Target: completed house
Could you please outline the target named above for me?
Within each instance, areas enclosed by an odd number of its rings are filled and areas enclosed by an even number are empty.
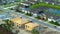
[[[60,16],[56,16],[56,15],[50,12],[44,12],[44,13],[48,19],[48,21],[54,21],[54,22],[59,19],[60,19]]]
[[[2,4],[2,0],[0,0],[0,4]]]
[[[30,10],[31,14],[33,14],[33,16],[39,16],[45,12],[43,11],[49,9],[45,7],[40,7],[38,8],[37,8]]]
[[[15,2],[17,0],[0,0],[0,4],[10,3],[11,2]]]
[[[18,8],[19,11],[21,12],[25,12],[25,13],[29,12],[30,8],[28,7],[31,6],[31,3],[26,1],[27,2],[21,2]]]
[[[60,0],[40,0],[40,2],[46,2],[47,4],[58,5],[60,4]]]
[[[39,16],[45,18],[45,19],[48,18],[48,22],[50,20],[51,22],[51,20],[55,21],[55,20],[60,18],[60,16],[57,16],[49,12],[43,12],[48,9],[50,8],[42,7],[37,8],[33,9],[30,9],[29,6],[31,6],[31,3],[26,1],[27,2],[22,2],[20,6],[19,7],[19,11],[32,14],[34,18],[35,17]],[[56,1],[52,0],[47,1],[49,0],[44,0],[45,3],[45,1],[50,2],[54,2]],[[27,1],[31,1],[33,0],[29,0]]]
[[[29,0],[27,1],[33,4],[39,3],[41,1],[39,0]]]
[[[60,5],[60,0],[57,0],[57,5]]]
[[[18,10],[21,12],[25,12],[25,13],[29,12],[30,8],[29,10],[29,6],[27,6],[20,4],[22,5],[20,5]]]
[[[20,4],[27,6],[30,6],[31,3],[29,2],[21,2]]]

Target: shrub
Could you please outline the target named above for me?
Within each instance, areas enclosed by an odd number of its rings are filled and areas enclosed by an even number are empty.
[[[38,31],[34,29],[30,32],[33,34],[39,34],[39,31]]]

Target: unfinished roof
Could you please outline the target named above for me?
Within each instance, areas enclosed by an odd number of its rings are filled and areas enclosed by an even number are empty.
[[[21,20],[21,18],[19,17],[17,17],[10,20],[14,22],[15,21]]]
[[[29,22],[29,20],[27,19],[22,18],[18,17],[11,19],[12,22],[17,23],[21,25],[22,25]]]
[[[22,18],[22,23],[20,24],[25,24],[29,22],[29,20],[27,19]]]
[[[28,24],[24,24],[30,27],[34,28],[39,26],[39,24],[35,23],[26,23]]]

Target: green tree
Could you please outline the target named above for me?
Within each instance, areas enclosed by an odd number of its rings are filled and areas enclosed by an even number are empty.
[[[58,22],[50,21],[49,23],[53,24],[57,26],[60,26],[60,24]]]
[[[25,13],[27,14],[25,15],[32,16],[32,14],[30,13]]]
[[[35,29],[34,29],[30,32],[33,34],[40,34],[38,33],[40,32]]]
[[[42,17],[39,16],[35,17],[35,18],[39,20],[39,19]]]
[[[3,25],[7,30],[11,32],[12,31],[11,28],[12,30],[12,25],[11,21],[7,19],[8,20],[3,20],[5,21],[5,25]]]

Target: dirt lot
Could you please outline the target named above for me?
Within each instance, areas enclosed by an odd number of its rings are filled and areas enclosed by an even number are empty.
[[[13,34],[13,33],[8,31],[5,29],[1,27],[0,28],[0,34]]]

